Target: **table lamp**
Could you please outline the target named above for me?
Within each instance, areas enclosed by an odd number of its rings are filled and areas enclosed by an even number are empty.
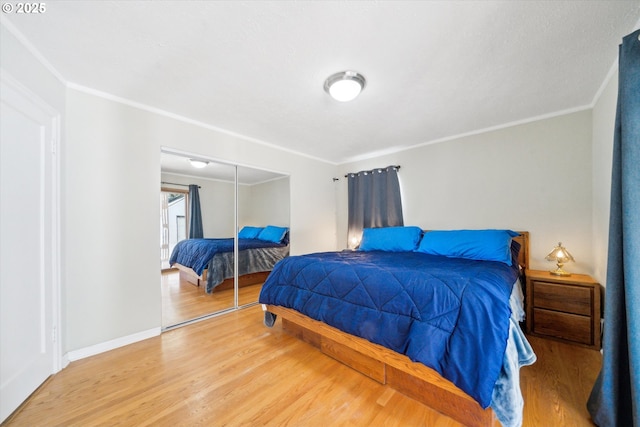
[[[570,276],[572,273],[567,272],[562,268],[565,263],[570,261],[574,261],[574,259],[567,249],[563,247],[561,242],[557,243],[559,244],[544,258],[548,261],[555,261],[557,264],[557,269],[550,272],[551,274],[561,276]]]

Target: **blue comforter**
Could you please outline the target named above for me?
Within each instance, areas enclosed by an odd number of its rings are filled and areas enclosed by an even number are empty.
[[[204,239],[188,239],[178,242],[171,255],[169,262],[170,265],[177,263],[190,268],[194,270],[197,275],[201,275],[215,254],[234,251],[234,238],[206,238]],[[282,247],[287,245],[264,241],[259,239],[238,239],[239,250],[275,247]]]
[[[277,305],[294,309],[310,317],[408,356],[412,360],[431,367],[475,399],[485,409],[491,402],[492,392],[502,366],[509,332],[510,307],[509,298],[512,287],[518,276],[517,269],[502,263],[442,257],[412,252],[351,252],[345,251],[289,257],[277,263],[262,289],[259,303]]]

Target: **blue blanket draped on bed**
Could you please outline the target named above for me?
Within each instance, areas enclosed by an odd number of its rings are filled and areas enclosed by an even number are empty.
[[[353,252],[345,251],[289,257],[277,263],[262,289],[259,300],[263,304],[272,304],[294,309],[310,317],[403,354],[434,369],[472,397],[484,408],[490,405],[494,385],[502,367],[509,330],[510,309],[509,298],[512,287],[518,276],[518,269],[499,262],[478,261],[429,255],[415,252]]]
[[[178,242],[173,251],[169,261],[170,265],[177,263],[190,268],[194,270],[197,275],[201,275],[215,254],[234,251],[234,238],[206,238],[204,239],[188,239]],[[281,247],[286,245],[266,241],[258,239],[238,239],[239,250],[274,247]]]

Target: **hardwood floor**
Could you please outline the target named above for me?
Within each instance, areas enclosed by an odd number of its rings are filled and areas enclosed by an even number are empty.
[[[263,315],[259,305],[166,332],[160,336],[75,362],[51,378],[6,422],[7,426],[252,426],[425,426],[452,427],[461,425],[417,402],[350,369],[282,331],[280,320],[271,330],[262,324]],[[600,365],[600,354],[596,351],[531,337],[538,359],[535,365],[521,369],[522,387],[525,399],[524,426],[592,426],[584,405]]]
[[[539,359],[534,364],[521,370],[521,387],[525,401],[524,418],[524,426],[561,426],[565,427],[594,426],[586,407],[586,403],[601,367],[602,357],[599,351],[563,343],[538,337],[527,336]]]
[[[199,287],[180,279],[178,270],[164,270],[161,279],[162,303],[162,326],[167,327],[204,316],[219,311],[234,307],[234,298],[232,289],[217,291],[207,295],[202,286]],[[261,284],[239,288],[238,305],[244,305],[258,300]]]

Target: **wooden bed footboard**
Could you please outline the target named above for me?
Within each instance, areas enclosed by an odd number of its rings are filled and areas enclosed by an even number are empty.
[[[263,305],[264,310],[277,315],[282,319],[282,327],[288,333],[318,348],[324,353],[380,383],[385,384],[398,391],[469,427],[499,427],[500,424],[491,408],[484,409],[472,398],[432,369],[422,364],[413,362],[407,357],[384,347],[341,331],[324,323],[312,319],[294,310],[275,305]]]
[[[171,266],[179,270],[180,279],[188,282],[198,287],[202,286],[204,290],[207,280],[207,272],[206,268],[201,276],[197,275],[194,270],[178,263],[176,263]],[[238,276],[238,286],[241,287],[248,286],[264,282],[270,273],[270,271],[265,271],[263,272],[249,273],[249,274]],[[213,292],[230,289],[234,287],[234,278],[225,279],[225,280],[213,289]]]
[[[179,270],[180,279],[188,282],[196,286],[200,286],[201,283],[206,283],[206,277],[207,271],[205,270],[202,275],[197,275],[195,271],[189,267],[184,266],[178,263],[174,263],[171,267]]]

